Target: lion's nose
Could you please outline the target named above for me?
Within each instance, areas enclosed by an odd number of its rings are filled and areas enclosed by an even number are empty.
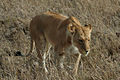
[[[89,53],[89,51],[86,51],[86,55],[85,55],[86,57]]]
[[[86,51],[87,54],[89,51]]]

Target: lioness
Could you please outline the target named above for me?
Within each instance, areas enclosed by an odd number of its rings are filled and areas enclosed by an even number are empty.
[[[47,69],[45,65],[45,61],[47,54],[48,54],[51,47],[52,46],[53,46],[56,53],[60,56],[59,63],[61,68],[65,67],[63,65],[65,55],[71,54],[70,55],[74,54],[78,54],[79,55],[76,63],[74,67],[74,72],[77,73],[77,71],[80,59],[82,54],[88,55],[88,54],[90,51],[90,40],[91,32],[92,28],[91,25],[88,25],[82,26],[78,20],[74,17],[73,16],[69,17],[63,16],[63,15],[52,12],[46,12],[40,15],[36,15],[38,16],[34,17],[30,23],[30,30],[31,42],[31,46],[30,53],[34,52],[33,51],[34,45],[36,48],[38,55],[39,58],[42,58],[40,50],[43,49],[40,46],[41,42],[40,38],[43,37],[45,39],[46,43],[46,51],[43,56],[43,65],[45,69],[46,73],[47,71]],[[35,42],[35,45],[34,44]]]

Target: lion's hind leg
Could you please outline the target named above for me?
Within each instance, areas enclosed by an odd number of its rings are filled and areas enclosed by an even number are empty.
[[[49,42],[46,42],[45,51],[44,55],[43,56],[43,66],[45,70],[46,73],[48,73],[48,71],[46,67],[46,58],[49,54],[49,60],[50,58],[50,50],[52,46]]]
[[[37,57],[41,60],[42,60],[42,54],[43,50],[42,52],[43,48],[42,45],[43,45],[42,41],[40,39],[36,39],[35,41],[35,45],[37,53]]]
[[[33,53],[35,46],[35,41],[32,39],[31,38],[30,45],[30,50],[26,56],[28,57],[31,53]]]
[[[32,38],[31,41],[30,52],[28,53],[33,53],[35,46],[35,42]]]

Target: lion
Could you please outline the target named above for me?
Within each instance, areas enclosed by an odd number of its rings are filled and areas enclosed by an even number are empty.
[[[90,24],[88,25],[82,26],[77,18],[76,18],[72,16],[68,17],[61,14],[59,14],[52,12],[49,11],[42,14],[36,16],[31,20],[30,24],[30,28],[31,44],[30,52],[28,53],[32,53],[35,46],[38,54],[38,57],[41,59],[43,59],[43,66],[45,70],[45,72],[49,72],[48,71],[46,67],[45,60],[47,55],[48,55],[51,48],[52,47],[54,47],[54,50],[59,57],[59,64],[60,68],[64,68],[64,60],[66,55],[71,55],[78,54],[78,57],[73,70],[75,73],[76,75],[78,68],[79,63],[81,56],[81,54],[83,54],[87,56],[90,51],[90,44],[91,34],[92,28]],[[42,53],[41,52],[42,49],[40,45],[42,44],[40,39],[43,38],[45,41],[46,42],[45,53]],[[43,54],[43,56],[41,55]]]

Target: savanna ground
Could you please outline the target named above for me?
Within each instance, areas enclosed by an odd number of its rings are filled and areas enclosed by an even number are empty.
[[[120,80],[120,0],[0,0],[0,80]],[[74,16],[79,19],[79,20],[82,25],[87,24],[91,24],[93,27],[93,29],[91,41],[91,51],[89,55],[90,56],[85,57],[83,56],[79,66],[78,75],[74,77],[71,70],[73,70],[68,66],[72,66],[74,62],[75,58],[67,57],[65,64],[66,66],[64,70],[59,72],[55,65],[52,51],[51,52],[51,60],[47,59],[47,67],[50,73],[46,74],[45,74],[44,70],[39,61],[36,51],[35,50],[31,57],[27,57],[21,56],[27,54],[30,48],[29,24],[30,20],[36,15],[37,15],[42,13],[46,11],[52,11],[70,16]],[[22,55],[18,54],[21,52]]]

